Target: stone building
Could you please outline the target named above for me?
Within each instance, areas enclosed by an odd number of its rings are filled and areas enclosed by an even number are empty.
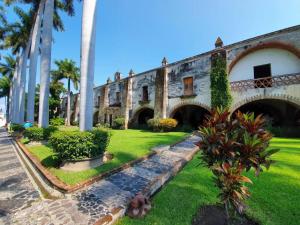
[[[169,64],[165,57],[160,67],[136,74],[131,70],[127,76],[122,78],[121,72],[116,72],[113,80],[108,79],[106,84],[94,88],[94,93],[90,94],[94,101],[94,123],[106,123],[113,124],[115,117],[124,117],[127,125],[131,126],[145,124],[148,119],[155,117],[165,118],[170,117],[177,119],[180,124],[188,124],[195,127],[201,124],[204,116],[211,108],[210,75],[212,60],[216,54],[221,54],[226,60],[233,100],[231,111],[252,111],[270,116],[276,125],[299,125],[300,119],[300,25],[259,36],[225,46],[219,37],[213,50]],[[72,121],[79,121],[79,94],[72,95]],[[66,99],[62,99],[63,116],[65,116],[66,104]]]

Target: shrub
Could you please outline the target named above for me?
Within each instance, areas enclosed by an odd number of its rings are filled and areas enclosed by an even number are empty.
[[[37,141],[48,140],[51,134],[58,130],[56,127],[51,126],[47,128],[33,127],[27,128],[24,132],[24,137],[27,138],[31,141]]]
[[[25,130],[26,129],[22,126],[24,125],[12,123],[10,125],[10,130],[14,132],[21,132]]]
[[[57,117],[50,120],[50,125],[53,126],[61,126],[65,125],[65,121],[64,118]]]
[[[245,170],[247,172],[253,167],[256,177],[263,171],[262,167],[268,169],[273,161],[269,159],[271,155],[278,151],[277,149],[267,150],[272,136],[269,132],[264,129],[265,122],[261,115],[255,118],[253,113],[247,114],[237,113],[235,119],[231,119],[229,111],[223,111],[218,109],[213,111],[211,115],[200,129],[202,140],[200,143],[201,150],[201,157],[205,165],[213,172],[215,185],[219,188],[221,192],[219,196],[222,203],[224,203],[228,218],[231,211],[237,211],[241,214],[245,208],[245,200],[251,195],[244,183],[253,183],[250,179],[242,174]]]
[[[104,152],[107,148],[110,142],[111,134],[111,133],[108,129],[102,128],[94,128],[91,132],[94,136],[94,144],[96,145],[97,149],[100,149],[100,152]]]
[[[119,129],[125,129],[125,118],[123,117],[119,117],[115,119],[114,120],[114,128]]]
[[[154,118],[147,121],[148,127],[152,129],[154,131],[159,131],[161,132],[170,131],[176,127],[178,123],[175,119],[170,118],[162,119]]]
[[[58,157],[61,161],[66,160],[77,160],[87,158],[92,158],[101,155],[105,150],[109,143],[110,139],[110,135],[107,130],[99,129],[95,129],[90,132],[86,131],[87,132],[73,131],[60,131],[56,132],[50,137],[49,142],[53,148],[53,151],[57,153]]]
[[[168,118],[164,119],[160,119],[159,124],[159,125],[163,131],[170,131],[175,128],[176,128],[177,124],[178,124],[177,120],[171,118]]]
[[[158,118],[152,118],[154,119],[149,119],[147,122],[148,127],[152,129],[154,131],[160,131],[160,125],[159,127],[160,121],[160,119]]]
[[[27,128],[24,132],[24,137],[29,139],[31,141],[40,141],[44,140],[44,130],[43,128],[35,127],[29,127],[31,128]]]
[[[110,128],[110,124],[108,123],[100,123],[96,124],[96,127],[99,128],[105,128],[103,129],[107,128]]]
[[[58,129],[56,126],[49,126],[48,128],[44,128],[43,133],[44,140],[49,140],[50,136],[55,132],[59,130]]]

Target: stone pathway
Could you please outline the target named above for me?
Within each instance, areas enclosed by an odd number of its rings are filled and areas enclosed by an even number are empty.
[[[198,148],[194,143],[201,139],[197,136],[191,136],[186,140],[170,148],[158,148],[158,154],[131,167],[114,174],[100,181],[93,184],[84,190],[77,191],[64,199],[54,200],[45,200],[32,204],[32,206],[14,213],[6,217],[6,224],[19,224],[34,225],[51,224],[55,225],[62,224],[66,225],[71,224],[81,225],[90,224],[111,224],[124,215],[131,199],[139,192],[141,192],[149,196],[159,189],[170,177],[174,175],[182,168],[185,163],[193,157]]]
[[[20,163],[10,138],[5,130],[1,128],[0,133],[0,223],[7,214],[11,214],[15,212],[23,209],[29,206],[34,202],[40,199],[39,193],[33,186],[27,175],[24,171],[24,169]]]

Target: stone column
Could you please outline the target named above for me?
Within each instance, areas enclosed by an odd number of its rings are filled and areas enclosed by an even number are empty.
[[[167,65],[168,63],[166,58],[164,56],[162,63],[163,69],[162,67],[163,73],[163,95],[162,112],[162,118],[166,118],[167,116],[168,99],[168,70]]]
[[[157,72],[155,80],[155,97],[154,116],[156,118],[166,118],[167,116],[168,96],[168,74],[167,61],[165,57],[162,62],[162,67],[157,70]]]
[[[132,111],[132,78],[134,74],[133,70],[130,70],[128,79],[125,82],[125,88],[123,94],[124,92],[124,105],[123,107],[124,111],[123,113],[125,121],[125,129],[128,129],[129,117],[130,117],[129,113],[131,109]]]
[[[100,122],[103,123],[104,123],[105,119],[106,109],[109,105],[108,92],[108,86],[111,81],[110,80],[109,78],[107,81],[107,84],[101,87],[100,94],[99,114],[101,118],[100,117]]]

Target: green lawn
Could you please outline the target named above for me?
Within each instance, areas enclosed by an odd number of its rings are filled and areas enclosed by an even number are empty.
[[[108,151],[114,154],[114,159],[97,168],[87,170],[80,172],[68,172],[55,168],[58,164],[53,152],[52,149],[44,145],[40,146],[34,146],[26,145],[32,153],[39,158],[43,165],[48,168],[51,172],[61,180],[68,184],[75,184],[82,181],[119,166],[125,163],[143,156],[150,152],[150,149],[155,146],[163,144],[171,144],[176,142],[184,138],[188,133],[180,132],[156,133],[148,131],[138,130],[112,130],[112,135]],[[72,127],[68,129],[77,129]]]
[[[262,173],[260,177],[256,178],[251,174],[254,184],[249,187],[252,195],[248,201],[249,207],[247,211],[248,215],[258,221],[263,225],[298,225],[300,220],[300,139],[292,139],[274,138],[272,141],[272,147],[281,148],[280,152],[273,156],[273,159],[277,161],[267,172]],[[202,166],[198,166],[199,162],[199,157],[195,157],[180,173],[154,197],[152,202],[153,207],[148,215],[142,220],[133,220],[127,217],[119,221],[118,225],[190,225],[192,218],[199,206],[207,204],[214,204],[217,200],[216,196],[219,192],[213,185],[210,171]]]

